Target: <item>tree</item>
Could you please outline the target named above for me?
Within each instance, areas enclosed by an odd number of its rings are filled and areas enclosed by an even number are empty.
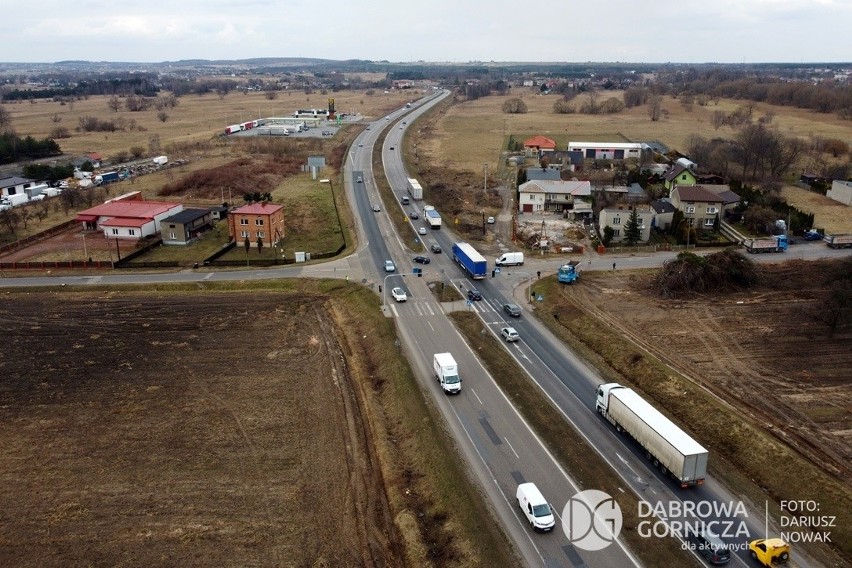
[[[109,98],[107,104],[109,109],[117,113],[121,109],[122,103],[120,99],[115,94]]]
[[[169,116],[164,110],[157,112],[157,116],[160,121],[164,123],[168,120]]]
[[[4,107],[0,105],[0,134],[10,134],[14,133],[12,126],[12,120],[11,113]]]
[[[244,249],[245,247],[246,254],[248,254],[251,244],[249,239],[247,235],[244,240]]]
[[[135,145],[137,146],[132,146],[130,149],[130,153],[133,157],[134,159],[138,159],[142,157],[144,155],[145,149],[143,146]]]
[[[278,94],[276,91],[272,90],[267,90],[264,95],[267,100],[273,100],[277,99]]]
[[[15,235],[20,219],[18,213],[13,209],[7,209],[0,212],[0,226],[6,227],[11,235]]]
[[[263,238],[259,236],[258,236],[256,242],[259,255],[260,254],[262,250],[263,246]]]
[[[657,121],[661,118],[662,114],[662,96],[655,94],[649,98],[648,103],[648,110],[649,116],[652,121]]]
[[[606,225],[603,230],[602,244],[607,247],[612,240],[615,232],[613,228],[608,225]]]
[[[641,223],[638,212],[635,208],[632,208],[631,212],[624,226],[624,240],[626,244],[630,246],[634,245],[641,240],[641,229],[640,227]]]
[[[507,114],[522,114],[527,113],[528,109],[527,106],[522,99],[518,98],[512,98],[505,101],[502,106],[502,111]]]
[[[568,102],[569,101],[563,99],[558,101],[554,102],[553,107],[553,112],[556,114],[573,114],[575,111],[575,107]]]

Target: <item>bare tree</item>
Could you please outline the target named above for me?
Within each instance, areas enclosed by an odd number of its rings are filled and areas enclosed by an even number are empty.
[[[158,112],[157,116],[160,121],[164,123],[168,120],[169,116],[164,110]]]
[[[107,104],[109,109],[116,113],[122,108],[122,103],[118,96],[114,95],[109,98]]]
[[[13,133],[11,113],[3,106],[0,106],[0,133]]]
[[[526,103],[522,99],[518,98],[512,98],[505,101],[502,106],[502,111],[507,114],[525,114],[528,110]]]
[[[662,96],[655,94],[648,99],[648,114],[652,121],[657,121],[661,118],[662,114]]]

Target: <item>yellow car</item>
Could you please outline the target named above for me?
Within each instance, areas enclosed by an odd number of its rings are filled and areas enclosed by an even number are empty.
[[[760,539],[749,542],[749,548],[751,556],[765,566],[770,567],[779,562],[788,562],[790,555],[790,546],[780,538],[773,538],[769,539]]]

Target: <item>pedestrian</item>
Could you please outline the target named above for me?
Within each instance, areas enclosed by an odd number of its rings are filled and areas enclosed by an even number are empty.
[[[616,270],[616,264],[617,263],[613,262],[613,270]]]

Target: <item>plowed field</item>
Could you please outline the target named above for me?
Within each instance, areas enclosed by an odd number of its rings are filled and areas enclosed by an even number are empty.
[[[42,293],[6,296],[0,307],[3,342],[0,367],[0,566],[393,566],[406,564],[399,533],[394,525],[371,434],[332,323],[321,298],[276,294],[163,295]]]

